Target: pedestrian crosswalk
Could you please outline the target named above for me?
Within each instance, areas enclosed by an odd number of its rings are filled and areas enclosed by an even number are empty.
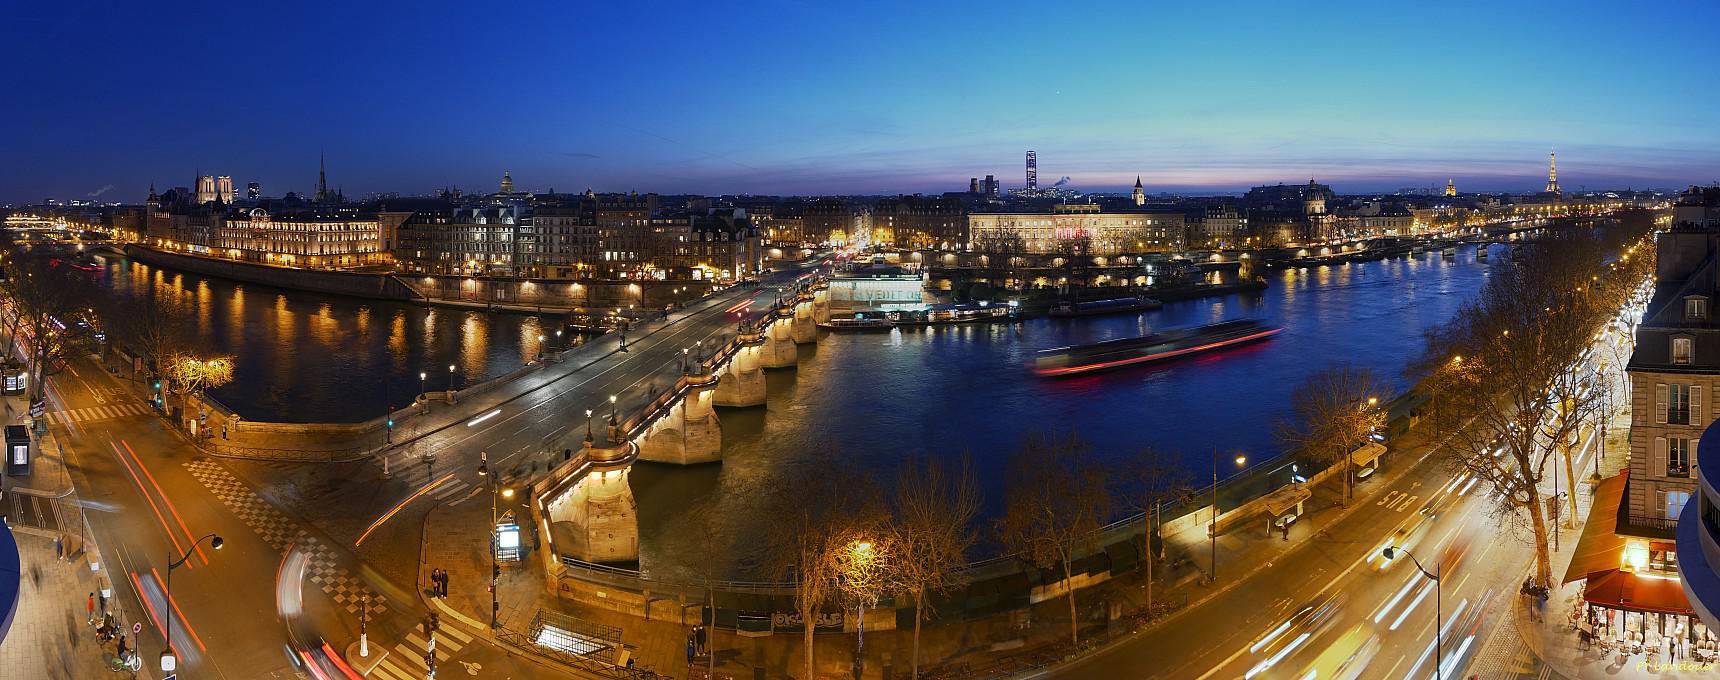
[[[368,674],[368,678],[384,680],[418,680],[427,676],[429,668],[426,658],[429,653],[429,640],[419,625],[414,628],[404,641],[396,644],[391,650]],[[435,655],[439,674],[444,671],[442,667],[449,658],[472,642],[473,635],[464,631],[449,620],[443,619],[435,634]]]
[[[151,411],[149,407],[140,403],[132,402],[128,403],[57,411],[49,414],[50,421],[60,425],[114,419],[126,417],[149,415]]]

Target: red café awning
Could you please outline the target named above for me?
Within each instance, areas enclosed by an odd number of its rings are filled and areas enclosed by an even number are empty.
[[[1614,569],[1589,574],[1584,599],[1590,603],[1609,608],[1634,611],[1689,615],[1693,612],[1677,579],[1645,576]]]
[[[1629,471],[1625,470],[1615,476],[1602,480],[1595,489],[1589,514],[1562,581],[1566,583],[1585,579],[1620,567],[1626,539],[1616,533],[1617,514],[1628,481]]]

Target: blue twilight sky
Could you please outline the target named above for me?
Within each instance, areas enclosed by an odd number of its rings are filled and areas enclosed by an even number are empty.
[[[313,189],[319,151],[327,153],[330,182],[354,197],[377,191],[421,193],[447,185],[491,191],[505,169],[522,189],[653,191],[661,193],[882,193],[962,190],[970,176],[996,174],[1007,188],[1021,185],[1023,150],[1037,149],[1043,184],[1068,174],[1079,189],[1121,192],[1139,173],[1154,190],[1241,190],[1253,184],[1322,180],[1342,191],[1427,187],[1454,177],[1460,190],[1539,190],[1549,149],[1557,148],[1564,187],[1676,187],[1720,178],[1720,89],[1713,87],[1720,2],[1115,2],[825,2],[821,1],[462,3],[157,3],[0,0],[0,202],[89,197],[139,201],[153,179],[161,188],[190,184],[196,171],[261,182],[267,195]]]

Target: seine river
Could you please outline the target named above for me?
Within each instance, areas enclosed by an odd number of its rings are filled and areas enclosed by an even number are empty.
[[[761,498],[781,488],[784,477],[798,466],[816,466],[833,456],[862,459],[888,482],[903,459],[919,452],[953,459],[970,452],[987,496],[989,517],[997,515],[1006,456],[1028,433],[1075,431],[1105,457],[1149,446],[1179,453],[1200,479],[1208,472],[1212,447],[1258,461],[1277,455],[1273,422],[1287,411],[1291,393],[1307,374],[1338,360],[1370,368],[1397,393],[1408,384],[1402,369],[1423,347],[1423,331],[1446,321],[1484,282],[1490,262],[1477,262],[1472,245],[1447,262],[1436,252],[1412,258],[1268,273],[1269,289],[1258,293],[1175,303],[1145,314],[1067,320],[1038,318],[1016,326],[974,325],[869,334],[825,335],[816,346],[801,346],[798,368],[768,373],[769,399],[765,409],[722,411],[724,463],[692,469],[653,464],[637,465],[631,478],[640,513],[642,566],[650,571],[673,571],[704,550],[687,542],[711,537],[741,556],[740,572],[751,571],[762,525]],[[1268,342],[1215,355],[1075,379],[1042,380],[1025,369],[1035,350],[1238,318],[1263,318],[1286,329]],[[718,518],[709,530],[700,526],[706,516]],[[1505,259],[1496,245],[1491,263]]]
[[[693,563],[707,548],[688,541],[719,541],[720,552],[739,555],[738,571],[754,571],[764,500],[798,467],[820,464],[834,456],[861,460],[889,481],[904,458],[922,452],[952,459],[971,452],[994,515],[1006,456],[1028,433],[1076,431],[1106,457],[1149,446],[1179,453],[1199,476],[1207,473],[1212,447],[1258,461],[1277,455],[1272,428],[1303,376],[1336,360],[1368,367],[1397,391],[1405,385],[1403,366],[1422,350],[1423,331],[1448,319],[1504,257],[1478,262],[1471,246],[1448,262],[1437,253],[1352,265],[1270,272],[1265,292],[1175,303],[1145,314],[1066,320],[1036,319],[1017,325],[972,325],[875,334],[825,335],[817,345],[801,347],[798,368],[769,371],[767,407],[722,411],[724,463],[690,468],[640,463],[631,475],[641,523],[641,566],[659,574]],[[236,356],[236,381],[213,394],[249,419],[306,422],[363,420],[411,397],[424,370],[430,390],[445,387],[451,363],[461,385],[510,371],[535,353],[540,326],[533,316],[467,312],[284,291],[179,273],[109,257],[102,278],[115,292],[135,296],[172,296],[196,303],[195,334],[214,351]],[[1025,369],[1035,350],[1237,318],[1261,318],[1286,328],[1269,342],[1215,355],[1079,379],[1041,380]]]

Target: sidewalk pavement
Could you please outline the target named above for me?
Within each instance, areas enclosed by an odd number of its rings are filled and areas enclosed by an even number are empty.
[[[601,587],[593,585],[576,599],[559,598],[548,589],[535,535],[521,539],[532,548],[521,562],[503,567],[498,584],[499,625],[514,632],[527,632],[537,611],[546,610],[621,629],[624,646],[641,667],[680,676],[706,668],[703,656],[689,668],[686,656],[686,637],[700,617],[700,603],[657,599],[651,605],[651,619],[586,603],[602,601]],[[1348,514],[1371,505],[1357,500],[1343,507],[1341,477],[1314,486],[1302,517],[1292,526],[1287,540],[1277,533],[1267,535],[1263,522],[1248,522],[1218,538],[1219,586],[1204,585],[1211,548],[1204,524],[1166,537],[1166,558],[1154,569],[1155,600],[1194,607],[1263,569]],[[418,593],[428,599],[430,570],[440,568],[450,572],[449,596],[437,603],[484,627],[490,618],[488,535],[490,518],[488,499],[478,495],[450,505],[440,505],[426,515],[424,554],[419,566]],[[958,662],[980,666],[1003,655],[1068,642],[1067,604],[1059,597],[1033,606],[1028,629],[1018,629],[1007,613],[967,622],[927,623],[921,633],[921,669]],[[718,676],[753,677],[755,667],[765,669],[767,677],[799,676],[802,659],[801,635],[780,633],[754,638],[712,629],[710,647],[716,651]],[[1144,569],[1079,592],[1085,640],[1107,630],[1108,611],[1133,612],[1145,609]],[[887,664],[899,678],[909,671],[912,629],[867,631],[865,678],[880,678]],[[1353,489],[1356,498],[1399,480],[1432,445],[1418,435],[1401,437],[1381,472]],[[821,676],[849,678],[855,635],[815,635],[815,658]],[[1122,635],[1133,622],[1125,616],[1108,629]]]
[[[24,575],[21,601],[9,632],[0,644],[0,669],[15,669],[31,677],[78,679],[105,677],[108,673],[107,662],[114,652],[114,643],[98,644],[86,613],[89,593],[100,593],[104,572],[91,572],[91,561],[100,562],[99,553],[89,552],[66,560],[57,558],[54,540],[38,535],[14,532],[21,553]],[[116,610],[114,618],[126,625],[134,621]],[[120,606],[111,596],[107,601],[111,610]],[[151,677],[147,665],[142,677]]]

